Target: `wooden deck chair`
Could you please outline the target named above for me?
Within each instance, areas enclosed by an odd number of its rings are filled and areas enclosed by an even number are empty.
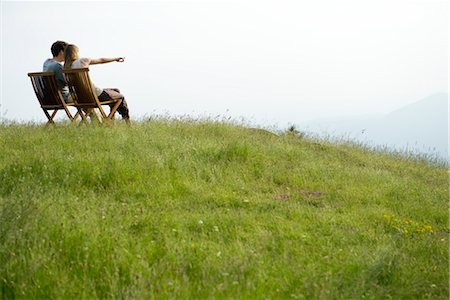
[[[66,103],[57,85],[55,77],[53,72],[35,72],[33,73],[29,73],[27,74],[30,78],[36,95],[40,104],[40,105],[48,119],[47,125],[51,124],[55,124],[54,119],[56,115],[59,110],[64,110],[72,123],[74,123],[79,115],[78,111],[73,117],[68,107],[75,106],[75,103]],[[53,111],[54,111],[50,114],[49,111]]]
[[[108,122],[114,118],[114,114],[121,103],[122,103],[123,99],[119,99],[103,101],[99,100],[96,94],[89,76],[89,68],[83,68],[81,69],[63,70],[69,89],[72,99],[74,99],[75,105],[82,118],[82,122],[87,122],[87,117],[94,109],[98,108],[103,119]],[[102,106],[107,105],[111,107],[110,113],[107,116]]]

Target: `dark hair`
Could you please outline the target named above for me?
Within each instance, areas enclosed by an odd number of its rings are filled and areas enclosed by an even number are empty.
[[[67,43],[63,41],[57,41],[53,43],[51,47],[51,50],[53,57],[59,56],[57,55],[61,52],[59,51],[64,51],[64,50],[67,45]]]

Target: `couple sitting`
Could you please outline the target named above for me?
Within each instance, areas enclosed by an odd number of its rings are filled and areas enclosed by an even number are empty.
[[[70,103],[70,96],[66,81],[63,74],[62,70],[86,68],[90,65],[108,63],[116,61],[117,62],[124,62],[124,57],[112,58],[101,58],[97,59],[85,58],[80,58],[78,47],[62,41],[58,41],[53,43],[51,47],[53,58],[48,59],[44,62],[43,69],[44,72],[54,72],[57,84],[65,101]],[[118,89],[101,89],[93,84],[93,88],[96,93],[99,100],[101,101],[123,99],[123,100],[117,110],[125,121],[129,124],[129,112],[127,104],[123,96]],[[64,67],[60,64],[64,61]]]

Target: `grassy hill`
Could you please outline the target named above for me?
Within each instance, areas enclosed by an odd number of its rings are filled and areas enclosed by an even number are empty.
[[[5,299],[66,298],[128,298],[147,299],[176,298],[187,299],[212,298],[345,299],[416,298],[449,299],[448,223],[448,178],[446,167],[420,160],[369,151],[354,146],[330,144],[289,134],[277,136],[263,131],[212,122],[200,122],[155,120],[136,124],[131,128],[121,127],[46,128],[22,125],[0,126],[0,293]]]

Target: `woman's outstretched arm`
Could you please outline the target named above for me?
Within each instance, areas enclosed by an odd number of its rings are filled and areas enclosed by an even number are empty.
[[[91,65],[96,64],[100,64],[114,62],[124,62],[125,57],[118,57],[114,58],[105,58],[91,59],[90,62]]]

